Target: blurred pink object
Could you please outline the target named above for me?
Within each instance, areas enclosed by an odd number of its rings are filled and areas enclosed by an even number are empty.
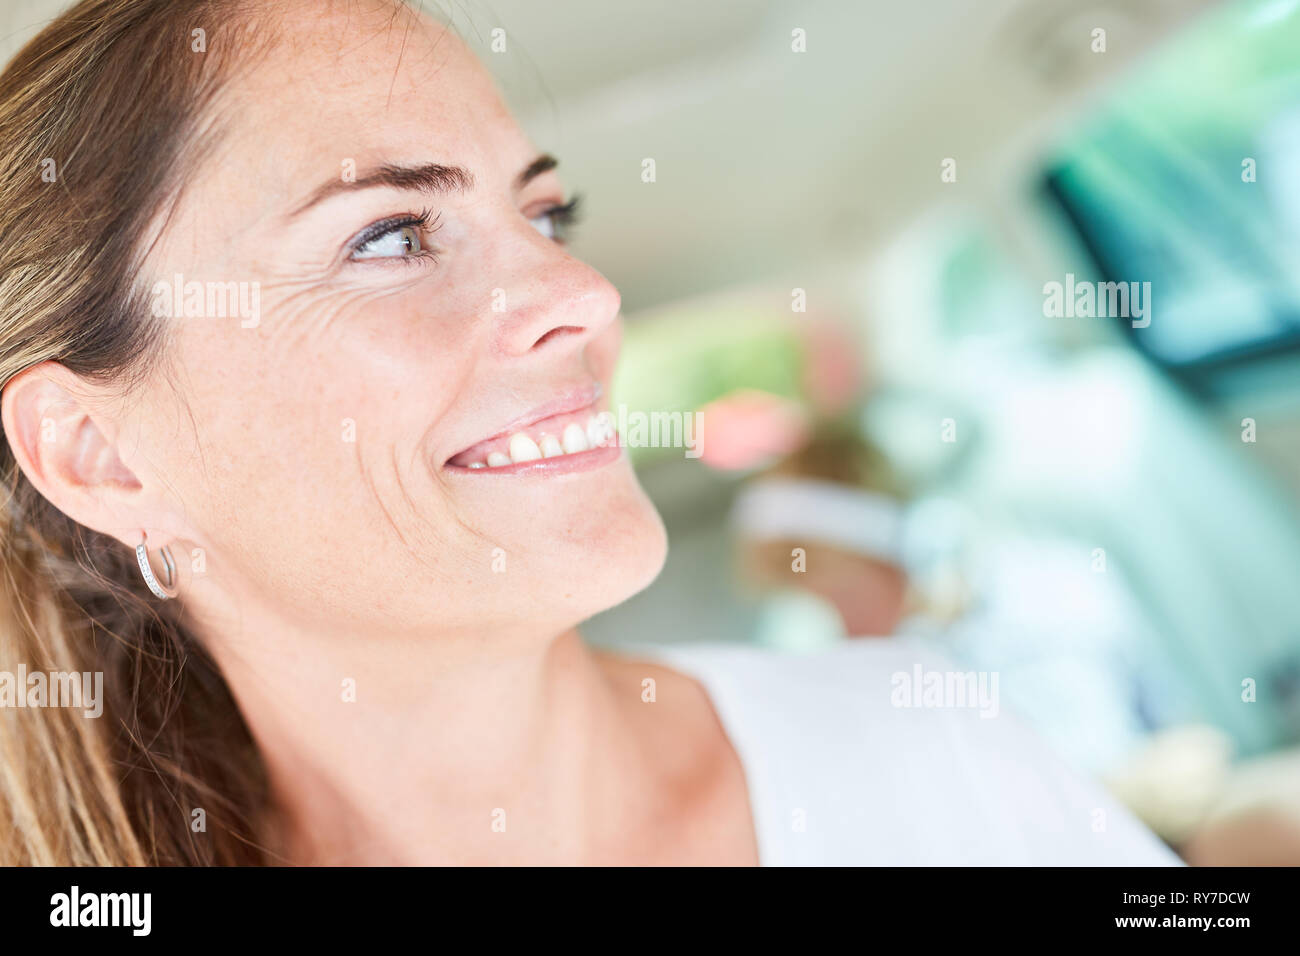
[[[809,438],[811,430],[807,413],[798,403],[766,392],[755,390],[738,390],[705,405],[700,411],[703,418],[701,460],[711,467],[721,470],[744,470],[764,466],[799,449]]]
[[[808,325],[803,331],[806,359],[802,386],[818,416],[833,417],[852,405],[864,387],[864,376],[858,345],[849,330],[843,325],[827,321]]]

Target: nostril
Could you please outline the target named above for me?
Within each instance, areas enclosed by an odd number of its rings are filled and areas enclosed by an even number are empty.
[[[560,326],[550,330],[540,337],[531,348],[535,349],[545,344],[554,339],[567,335],[584,333],[585,329],[578,326]]]

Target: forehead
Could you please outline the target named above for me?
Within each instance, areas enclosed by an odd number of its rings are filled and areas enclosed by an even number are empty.
[[[500,98],[490,74],[452,29],[426,16],[390,3],[334,3],[315,1],[283,10],[276,28],[278,40],[252,69],[238,73],[225,89],[220,110],[223,161],[218,176],[232,186],[231,179],[254,180],[267,202],[292,202],[351,163],[358,169],[374,164],[439,162],[470,167],[477,177],[512,176],[533,151]]]

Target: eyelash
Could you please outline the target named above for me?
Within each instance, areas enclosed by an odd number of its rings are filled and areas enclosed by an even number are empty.
[[[354,240],[350,247],[350,255],[354,255],[368,245],[394,232],[407,228],[418,228],[422,234],[422,242],[439,228],[441,215],[434,216],[430,209],[424,209],[419,214],[394,217],[373,224]],[[565,204],[551,207],[536,217],[549,216],[556,236],[555,242],[562,244],[566,241],[564,230],[572,230],[582,219],[581,208],[582,195],[577,195]],[[430,260],[436,264],[438,257],[432,249],[422,248],[420,252],[409,256],[385,257],[376,261],[389,262],[396,260],[408,265],[421,260]]]
[[[541,214],[545,216],[550,216],[557,235],[556,241],[562,243],[567,240],[559,234],[563,230],[572,229],[582,221],[582,195],[575,195],[568,203],[550,208]]]

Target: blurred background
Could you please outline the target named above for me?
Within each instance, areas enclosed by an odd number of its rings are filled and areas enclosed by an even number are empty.
[[[1015,710],[1079,769],[1097,776],[1192,864],[1300,864],[1300,51],[1300,0],[799,0],[669,0],[641,5],[592,0],[447,0],[454,24],[490,65],[534,142],[554,155],[587,211],[572,246],[621,288],[628,330],[614,402],[631,416],[670,413],[703,422],[697,447],[634,447],[634,460],[670,531],[669,562],[653,587],[586,626],[588,639],[606,646],[663,641],[747,641],[804,653],[846,640],[924,640],[967,668],[998,672],[1003,707]],[[1125,318],[1050,314],[1048,288],[1099,282],[1145,282],[1148,325]],[[61,3],[6,0],[6,57]]]

